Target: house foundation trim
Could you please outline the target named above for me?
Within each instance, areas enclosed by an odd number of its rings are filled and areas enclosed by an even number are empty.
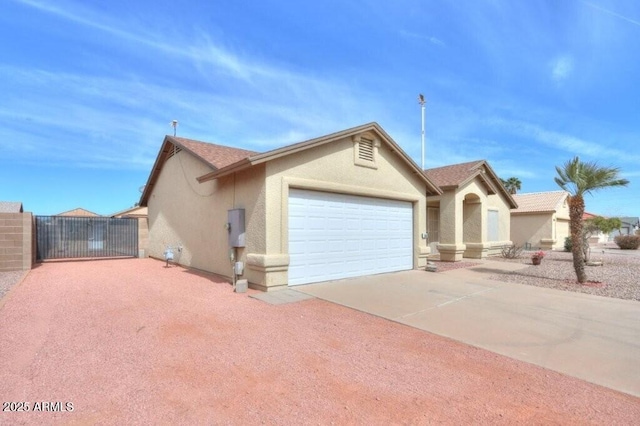
[[[249,285],[251,288],[263,291],[271,291],[277,289],[283,289],[287,288],[288,282],[288,270],[290,259],[289,254],[277,254],[269,255],[263,254],[249,253],[246,258],[247,268],[256,272],[261,279],[257,280],[251,280]]]
[[[466,249],[466,244],[438,244],[437,248],[440,254],[440,260],[443,261],[451,261],[449,262],[461,261],[464,253]]]
[[[491,244],[487,242],[488,243],[466,243],[466,248],[464,252],[463,257],[467,258],[482,259],[487,257]]]

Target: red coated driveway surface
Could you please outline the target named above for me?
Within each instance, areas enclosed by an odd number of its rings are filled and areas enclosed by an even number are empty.
[[[284,305],[271,305],[231,291],[231,286],[210,276],[194,274],[180,267],[164,268],[163,261],[129,259],[119,260],[49,263],[37,267],[0,302],[0,395],[4,411],[0,413],[0,424],[303,424],[368,424],[491,423],[634,424],[640,416],[640,399],[338,305],[315,299]],[[20,407],[29,411],[15,412]]]

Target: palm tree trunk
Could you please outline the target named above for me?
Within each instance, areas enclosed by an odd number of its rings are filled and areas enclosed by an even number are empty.
[[[573,263],[574,269],[579,283],[584,283],[587,279],[585,269],[584,252],[583,247],[584,241],[582,237],[583,227],[582,217],[584,213],[585,206],[583,197],[579,195],[569,197],[570,230],[571,232]]]

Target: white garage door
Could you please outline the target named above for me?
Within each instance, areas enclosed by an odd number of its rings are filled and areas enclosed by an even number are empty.
[[[289,277],[289,285],[294,285],[410,269],[413,269],[413,213],[412,204],[408,202],[305,190],[291,189],[289,197],[289,252],[290,256]]]

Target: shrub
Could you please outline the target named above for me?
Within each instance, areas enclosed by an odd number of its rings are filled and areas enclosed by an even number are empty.
[[[640,248],[640,236],[636,235],[619,235],[614,238],[615,243],[617,244],[620,249],[626,250],[626,249],[630,250],[634,250]]]
[[[506,245],[502,247],[502,252],[501,254],[503,258],[512,259],[518,258],[523,250],[522,246],[512,245]]]
[[[572,251],[572,241],[571,237],[566,237],[564,243],[564,249],[567,253],[568,252]]]

